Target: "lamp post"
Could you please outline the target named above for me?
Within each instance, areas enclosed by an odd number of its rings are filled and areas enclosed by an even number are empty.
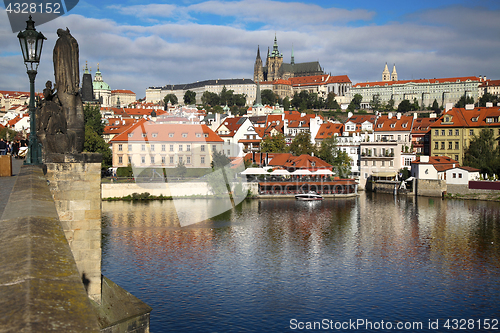
[[[42,33],[36,31],[31,15],[30,14],[27,24],[26,30],[19,33],[17,37],[19,39],[23,56],[30,82],[30,100],[29,104],[30,124],[30,135],[28,149],[29,147],[28,154],[25,164],[30,164],[32,165],[41,164],[41,150],[38,141],[36,125],[35,92],[35,78],[36,76],[41,54],[43,42],[46,39]]]

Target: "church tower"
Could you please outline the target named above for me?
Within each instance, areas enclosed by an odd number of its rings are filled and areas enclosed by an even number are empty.
[[[254,75],[253,79],[255,83],[264,81],[263,65],[262,60],[260,54],[260,49],[258,45],[258,48],[257,55],[254,67]]]
[[[387,81],[391,81],[391,77],[390,73],[388,69],[387,63],[386,62],[384,70],[382,74],[382,81],[385,82]]]
[[[279,78],[280,78],[278,72],[283,62],[283,55],[279,52],[278,47],[276,34],[275,36],[273,50],[271,54],[270,55],[268,50],[268,55],[266,63],[267,63],[267,81],[273,81]]]
[[[396,70],[395,63],[394,65],[391,76],[391,81],[398,81],[398,78]]]
[[[82,83],[81,93],[82,101],[85,102],[91,102],[91,103],[95,102],[94,97],[92,78],[88,68],[87,61],[86,63],[83,74]]]

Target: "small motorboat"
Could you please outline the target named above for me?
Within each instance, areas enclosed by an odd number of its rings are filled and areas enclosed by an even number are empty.
[[[295,195],[296,200],[306,201],[310,201],[323,200],[323,197],[314,191],[309,191],[308,193],[304,193],[298,194]]]

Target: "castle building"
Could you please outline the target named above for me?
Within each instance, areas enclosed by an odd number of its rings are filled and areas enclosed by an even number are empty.
[[[284,79],[286,80],[293,77],[313,76],[325,74],[318,61],[301,63],[295,63],[293,49],[292,47],[291,62],[289,63],[283,63],[283,54],[279,52],[277,37],[275,36],[272,53],[268,48],[266,60],[266,64],[264,67],[260,54],[260,47],[258,47],[256,60],[254,66],[254,82],[273,81],[280,79]]]

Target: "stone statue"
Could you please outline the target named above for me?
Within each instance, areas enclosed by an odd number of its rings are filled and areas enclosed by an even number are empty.
[[[58,38],[53,51],[53,55],[55,82],[55,89],[52,89],[52,82],[47,80],[46,87],[43,92],[44,99],[38,109],[37,130],[38,135],[42,144],[45,156],[52,154],[80,154],[83,150],[85,133],[84,132],[84,118],[83,105],[79,91],[79,49],[77,41],[70,33],[69,29],[57,29]]]

